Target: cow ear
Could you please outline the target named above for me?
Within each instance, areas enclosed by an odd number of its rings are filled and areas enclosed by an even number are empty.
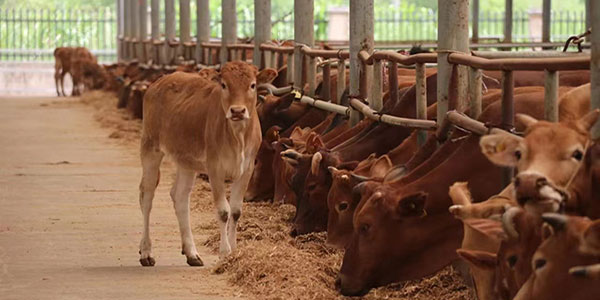
[[[387,155],[383,155],[374,162],[370,169],[370,176],[372,177],[379,178],[383,178],[393,166],[393,165],[390,159]]]
[[[497,254],[485,251],[470,250],[466,249],[457,249],[456,252],[460,258],[464,260],[472,266],[483,269],[494,270],[497,264]]]
[[[320,166],[322,159],[323,158],[321,153],[320,152],[316,152],[313,156],[312,158],[311,165],[311,173],[315,176],[317,176],[319,174]]]
[[[257,84],[269,83],[271,82],[276,78],[278,73],[277,70],[270,68],[266,68],[261,71],[257,74],[256,79]]]
[[[600,252],[600,220],[595,220],[586,230],[584,233],[584,238],[587,248],[588,246],[591,250],[592,248],[594,252]]]
[[[482,153],[492,162],[497,165],[511,167],[515,167],[517,164],[521,154],[518,150],[522,138],[509,134],[500,133],[496,134],[483,136],[480,140],[480,145]]]
[[[527,128],[537,123],[538,121],[538,120],[526,114],[521,114],[519,113],[515,115],[516,120],[521,123]]]
[[[594,109],[588,113],[576,122],[581,126],[581,127],[587,131],[589,131],[594,125],[598,120],[600,116],[600,110],[598,109]]]
[[[383,181],[384,183],[398,180],[402,178],[407,174],[408,171],[405,165],[397,165],[393,167],[392,167],[385,176]]]
[[[425,204],[428,194],[424,192],[419,192],[412,194],[405,197],[399,201],[398,205],[396,210],[399,216],[404,217],[423,217],[427,215],[425,208]]]
[[[289,109],[289,108],[292,104],[294,100],[294,94],[289,93],[281,97],[277,100],[277,104],[275,110],[276,113]]]

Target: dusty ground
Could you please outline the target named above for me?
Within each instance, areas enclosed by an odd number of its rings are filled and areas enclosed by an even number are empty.
[[[192,219],[196,243],[208,267],[196,269],[185,267],[185,258],[179,255],[179,235],[167,192],[172,179],[172,163],[163,163],[163,175],[152,214],[152,234],[158,267],[151,269],[137,267],[137,244],[140,238],[141,220],[137,199],[137,186],[140,172],[137,157],[140,122],[129,118],[126,113],[115,109],[115,99],[101,94],[87,94],[81,100],[86,105],[70,100],[41,99],[24,101],[4,99],[0,102],[0,141],[14,141],[9,149],[0,148],[0,264],[0,272],[5,269],[0,285],[0,296],[6,288],[17,298],[43,295],[53,298],[67,294],[79,299],[80,294],[88,298],[135,298],[153,293],[151,298],[186,298],[215,299],[237,296],[256,299],[342,299],[332,287],[344,253],[324,245],[325,234],[314,234],[293,239],[288,234],[294,207],[258,203],[245,204],[239,229],[240,250],[224,261],[217,263],[215,253],[218,238],[209,185],[199,178],[192,195]],[[399,284],[373,290],[364,299],[472,299],[469,291],[450,267],[433,276],[419,281]],[[24,126],[31,127],[24,137],[16,131]],[[45,200],[68,207],[63,209],[48,205]],[[31,248],[34,254],[19,252],[24,248]],[[45,136],[39,143],[31,137]],[[34,176],[41,168],[44,176]],[[12,224],[22,224],[21,232]],[[40,154],[38,149],[51,149]],[[92,118],[103,128],[98,129]],[[12,192],[5,193],[10,185]],[[35,291],[27,286],[37,286]],[[35,193],[29,190],[35,185]],[[45,191],[39,190],[41,184]]]

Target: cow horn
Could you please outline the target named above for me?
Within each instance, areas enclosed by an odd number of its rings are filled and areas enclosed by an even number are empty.
[[[337,172],[338,170],[337,168],[332,166],[328,166],[328,169],[331,174],[333,174]]]
[[[351,174],[352,178],[353,178],[359,182],[363,182],[369,180],[369,178],[364,176],[359,175],[352,173]]]
[[[567,217],[563,215],[555,213],[546,213],[542,215],[542,217],[543,221],[547,223],[556,231],[558,231],[562,230],[565,226],[567,222]]]
[[[292,159],[296,159],[296,160],[302,155],[295,150],[293,149],[288,149],[286,150],[281,152],[280,155],[283,157],[291,158]]]
[[[584,266],[579,266],[573,267],[569,269],[569,274],[576,277],[587,278],[595,279],[600,278],[600,264],[594,264],[596,265]]]
[[[517,239],[519,238],[519,234],[515,227],[514,220],[513,220],[516,215],[521,212],[521,209],[517,207],[510,207],[502,216],[502,225],[503,229],[508,236],[508,237],[513,239]]]

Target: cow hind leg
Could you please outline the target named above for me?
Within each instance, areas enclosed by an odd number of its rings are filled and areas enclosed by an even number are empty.
[[[221,172],[209,169],[208,174],[213,196],[214,203],[217,211],[217,219],[219,224],[220,240],[220,245],[219,252],[221,259],[231,253],[231,247],[228,240],[227,233],[227,225],[229,220],[230,210],[230,205],[226,198],[225,189],[225,179],[223,176],[219,176]]]
[[[154,266],[155,261],[151,254],[151,242],[149,230],[149,220],[154,194],[160,178],[160,173],[159,168],[164,154],[158,150],[152,149],[144,149],[143,146],[141,154],[143,173],[139,189],[140,189],[139,201],[143,217],[143,235],[140,244],[140,262],[142,266]]]
[[[203,263],[199,255],[194,242],[190,222],[190,216],[189,199],[196,175],[194,171],[178,167],[175,182],[171,190],[171,197],[174,203],[175,212],[178,220],[182,242],[182,253],[187,257],[187,263],[191,266],[203,266]]]
[[[230,209],[230,216],[227,228],[228,232],[228,241],[232,251],[236,249],[237,242],[236,237],[236,232],[238,221],[241,215],[243,198],[246,191],[253,172],[251,170],[247,170],[238,180],[234,181],[231,188]]]

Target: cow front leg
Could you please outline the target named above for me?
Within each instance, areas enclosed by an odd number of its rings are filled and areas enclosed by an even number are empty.
[[[218,170],[209,170],[209,180],[212,190],[213,198],[217,213],[217,219],[219,224],[220,242],[219,254],[221,258],[225,257],[231,253],[231,247],[228,241],[227,234],[227,228],[230,212],[230,206],[226,198],[225,189],[225,179],[223,175],[222,176]]]
[[[177,169],[176,179],[170,193],[173,201],[176,215],[178,220],[182,242],[182,253],[187,257],[187,263],[191,266],[203,266],[203,263],[199,255],[194,242],[190,222],[189,198],[194,182],[196,174],[194,171],[183,168],[179,166]]]
[[[230,219],[228,225],[228,240],[232,251],[236,249],[237,242],[236,237],[236,232],[238,221],[241,215],[243,198],[246,191],[253,172],[253,170],[251,169],[245,171],[240,178],[234,181],[231,188],[230,209]]]

